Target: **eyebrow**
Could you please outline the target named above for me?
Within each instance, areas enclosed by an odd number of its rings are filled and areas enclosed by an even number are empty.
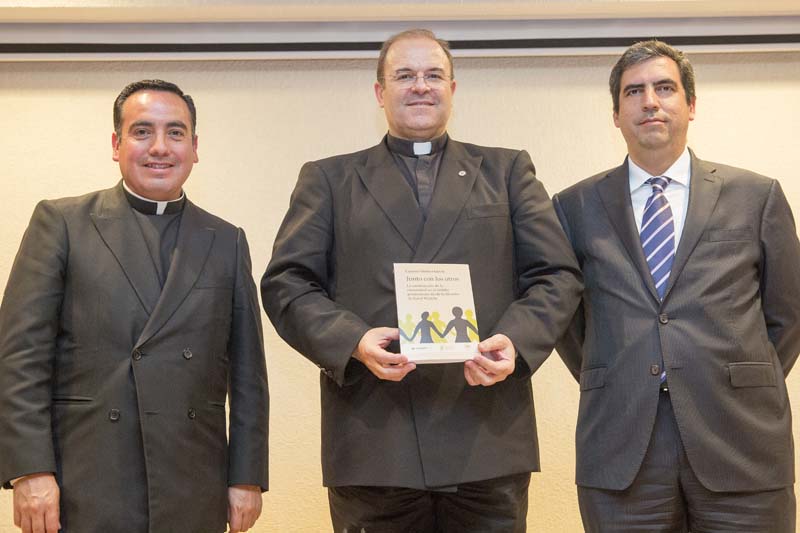
[[[154,127],[154,122],[144,120],[140,120],[136,121],[129,126],[129,130],[139,127]],[[166,124],[166,128],[179,128],[188,131],[189,129],[186,124],[182,121],[171,121]]]
[[[414,69],[407,67],[403,67],[405,68],[401,68],[394,70],[395,74],[399,73],[408,72],[415,72],[415,69]],[[442,68],[438,67],[433,67],[435,68],[424,69],[425,72],[443,72],[446,71]]]
[[[653,86],[658,86],[669,85],[677,87],[678,85],[676,81],[669,78],[666,78],[659,80],[652,83]],[[638,84],[632,84],[626,85],[623,89],[623,94],[633,89],[640,89],[644,88],[646,84],[642,83]]]
[[[664,78],[664,79],[654,82],[653,86],[654,85],[670,85],[677,86],[678,84],[676,81],[670,78]]]

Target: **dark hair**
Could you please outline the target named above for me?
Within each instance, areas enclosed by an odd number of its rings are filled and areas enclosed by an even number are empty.
[[[169,92],[173,93],[181,97],[188,107],[191,117],[191,122],[192,135],[195,135],[197,119],[195,105],[191,96],[185,93],[175,84],[157,79],[151,79],[134,82],[129,84],[120,92],[115,101],[113,108],[113,116],[114,130],[119,138],[121,136],[122,116],[122,108],[128,97],[137,92],[147,90]]]
[[[666,57],[673,60],[677,65],[680,73],[681,81],[686,94],[686,100],[689,105],[695,98],[695,79],[693,67],[683,52],[662,41],[654,39],[638,42],[629,47],[622,55],[612,69],[609,81],[609,86],[613,103],[613,109],[615,113],[619,113],[619,102],[621,86],[621,79],[624,72],[632,66],[657,57]]]
[[[447,58],[450,67],[450,71],[449,75],[452,80],[454,77],[454,71],[452,55],[450,51],[449,43],[445,40],[440,39],[431,31],[427,29],[409,29],[391,36],[382,45],[378,59],[377,70],[377,81],[383,85],[385,79],[384,72],[386,57],[391,46],[398,41],[406,39],[421,38],[429,39],[435,42],[441,47]]]

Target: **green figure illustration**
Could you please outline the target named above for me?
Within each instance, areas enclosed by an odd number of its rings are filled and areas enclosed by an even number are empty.
[[[452,311],[454,317],[447,325],[441,337],[446,337],[448,333],[451,329],[454,329],[456,334],[455,342],[470,342],[468,330],[473,331],[477,336],[478,332],[477,329],[467,320],[462,317],[463,311],[461,307],[455,306]]]
[[[407,313],[405,316],[405,319],[398,324],[401,335],[406,339],[409,339],[408,334],[414,329],[415,325],[411,314]]]

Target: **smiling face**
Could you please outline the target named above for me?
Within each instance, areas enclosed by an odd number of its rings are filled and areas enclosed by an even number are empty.
[[[628,67],[621,76],[619,100],[619,111],[614,113],[614,123],[620,129],[627,144],[629,155],[638,164],[657,159],[667,164],[663,171],[679,157],[686,145],[689,122],[695,118],[695,99],[688,102],[677,64],[672,59],[665,57],[656,57]],[[646,166],[642,167],[650,171]]]
[[[456,87],[455,81],[451,79],[451,70],[447,57],[439,44],[431,39],[423,38],[409,38],[396,41],[387,52],[384,73],[386,79],[375,83],[374,89],[379,105],[384,109],[390,134],[396,137],[416,141],[426,141],[442,135],[445,131],[452,109],[452,97]],[[397,79],[411,75],[417,77],[411,85],[405,84]],[[429,83],[424,80],[425,76],[439,77],[442,81]]]
[[[191,172],[194,163],[198,162],[197,149],[197,137],[192,135],[190,110],[187,105],[179,95],[165,91],[143,90],[130,95],[122,106],[122,121],[119,135],[112,133],[112,159],[118,162],[125,184],[135,193],[150,200],[159,201],[175,200],[180,196],[182,187]]]

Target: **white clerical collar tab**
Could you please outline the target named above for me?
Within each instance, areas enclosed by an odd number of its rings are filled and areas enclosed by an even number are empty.
[[[427,155],[431,153],[432,147],[432,142],[413,142],[413,149],[414,155]]]
[[[182,190],[180,197],[174,200],[166,201],[158,201],[149,199],[138,194],[131,190],[124,181],[122,183],[124,190],[134,197],[139,199],[150,204],[154,204],[156,208],[155,215],[163,215],[170,203],[179,202],[184,199],[185,194]]]

